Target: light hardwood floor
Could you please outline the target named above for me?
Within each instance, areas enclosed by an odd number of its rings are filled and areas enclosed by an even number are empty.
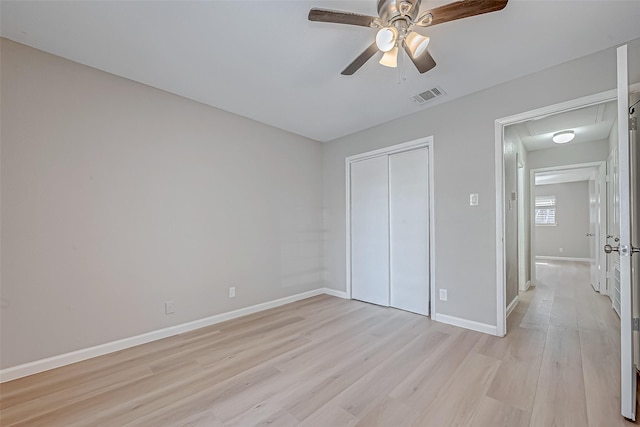
[[[316,297],[245,317],[0,385],[0,424],[4,426],[240,426],[455,426],[517,427],[522,426],[591,426],[604,427],[630,425],[619,414],[619,321],[606,298],[594,293],[588,283],[588,269],[585,264],[552,262],[538,265],[538,286],[521,295],[521,301],[508,320],[509,334],[502,339],[441,324],[411,313],[325,296]]]

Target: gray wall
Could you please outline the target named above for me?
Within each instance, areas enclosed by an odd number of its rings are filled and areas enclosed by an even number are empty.
[[[606,161],[609,154],[609,144],[608,140],[570,145],[566,145],[555,148],[539,150],[535,150],[528,153],[527,162],[528,169],[535,169],[549,167],[553,167],[600,161]]]
[[[0,360],[3,368],[115,340],[322,287],[322,147],[320,143],[2,39],[1,46],[1,83],[2,97],[1,162],[2,292]],[[164,315],[164,301],[175,301],[175,315]],[[237,286],[237,298],[227,299],[228,286]]]
[[[539,185],[535,187],[535,196],[556,195],[556,226],[535,226],[535,256],[543,256],[578,258],[588,259],[590,255],[590,240],[586,235],[589,231],[589,194],[588,181],[545,185]],[[563,253],[558,249],[563,247]]]
[[[323,152],[325,211],[325,277],[328,285],[338,290],[345,290],[345,190],[344,159],[348,156],[412,140],[429,135],[434,135],[435,213],[435,287],[448,289],[448,302],[436,301],[436,313],[444,314],[496,326],[496,295],[495,134],[494,125],[496,119],[615,88],[616,70],[616,49],[609,49],[441,105],[326,143]],[[630,56],[632,64],[640,64],[640,40],[635,40],[630,46]],[[475,207],[468,206],[469,193],[479,193],[480,206]],[[631,81],[640,81],[640,67],[634,66],[630,74]]]

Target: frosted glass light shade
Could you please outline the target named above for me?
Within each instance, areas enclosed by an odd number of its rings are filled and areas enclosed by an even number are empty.
[[[406,36],[405,42],[413,58],[417,58],[426,50],[428,45],[430,41],[429,37],[423,36],[413,31]]]
[[[379,62],[380,64],[385,66],[394,68],[397,67],[397,61],[398,49],[396,45],[392,49],[385,53]]]
[[[398,30],[394,27],[385,27],[380,29],[376,35],[376,44],[379,50],[383,52],[388,52],[394,48],[397,40],[398,34]]]
[[[570,130],[572,131],[566,131],[558,132],[553,135],[552,139],[554,143],[562,144],[567,143],[573,140],[575,137],[574,131]]]

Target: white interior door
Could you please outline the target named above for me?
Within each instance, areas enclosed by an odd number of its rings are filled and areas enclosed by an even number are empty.
[[[596,252],[598,268],[599,292],[603,295],[607,295],[607,258],[605,254],[600,248],[605,244],[607,233],[607,197],[606,174],[606,163],[602,163],[597,169],[597,196],[598,214],[596,238],[597,238],[596,248]]]
[[[590,263],[590,277],[591,284],[595,291],[599,291],[599,275],[596,251],[598,212],[599,208],[597,205],[596,182],[594,176],[588,181],[589,195],[589,231],[586,235],[589,237]]]
[[[607,173],[608,177],[607,188],[607,233],[605,243],[615,246],[619,240],[620,231],[619,226],[620,217],[619,213],[618,168],[618,151],[617,146],[613,146],[607,164]],[[620,314],[620,298],[619,275],[619,256],[617,252],[612,252],[606,256],[607,260],[607,286],[608,294],[612,302],[612,306],[618,315]]]
[[[632,93],[630,97],[631,105],[635,107],[630,109],[630,115],[635,124],[629,132],[630,142],[630,177],[631,187],[630,191],[631,201],[631,230],[632,234],[631,243],[640,246],[640,175],[639,171],[640,163],[640,153],[637,123],[640,119],[640,108],[637,107],[640,103],[640,86],[635,93]],[[640,253],[636,252],[632,257],[632,293],[633,301],[632,314],[634,318],[640,318]],[[640,331],[633,331],[633,342],[634,364],[637,372],[640,368]]]
[[[350,165],[351,201],[351,286],[352,298],[363,301],[385,306],[389,306],[389,221],[388,156],[382,156],[354,162]]]
[[[617,79],[618,113],[619,200],[620,204],[620,241],[617,247],[620,255],[620,306],[621,328],[621,412],[624,417],[635,421],[636,415],[636,373],[633,354],[633,298],[632,273],[632,257],[633,251],[632,240],[632,206],[631,201],[632,183],[631,176],[632,172],[629,139],[629,89],[628,76],[627,45],[617,48]]]
[[[429,220],[428,191],[429,187],[428,176],[428,148],[423,148],[389,155],[389,226],[390,248],[390,306],[425,315],[429,315]]]

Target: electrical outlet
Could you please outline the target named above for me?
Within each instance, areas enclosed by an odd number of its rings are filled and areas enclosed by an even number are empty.
[[[447,290],[445,289],[440,289],[439,292],[439,299],[442,301],[447,301],[448,296],[447,295]]]
[[[234,298],[236,295],[236,288],[234,287],[230,287],[229,290],[228,294],[229,298]]]
[[[561,246],[559,249],[560,254],[561,253],[563,253],[563,249]]]
[[[172,314],[175,312],[175,308],[174,303],[173,301],[167,301],[169,302],[165,302],[165,315]]]

